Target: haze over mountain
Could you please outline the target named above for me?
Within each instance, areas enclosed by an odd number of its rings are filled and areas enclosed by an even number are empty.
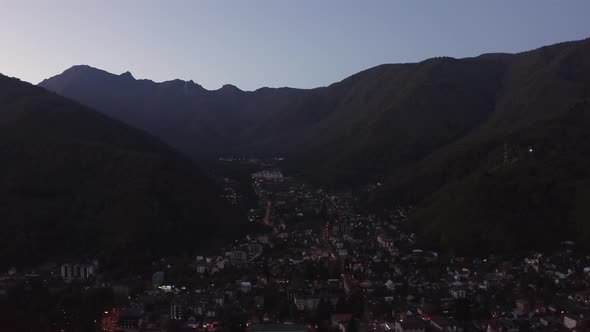
[[[218,196],[213,183],[193,165],[189,159],[172,150],[158,139],[70,100],[54,94],[42,88],[0,75],[0,151],[3,159],[0,165],[0,197],[1,233],[0,266],[7,264],[25,265],[53,258],[104,258],[103,263],[129,263],[136,259],[151,259],[160,255],[190,253],[193,249],[205,247],[208,242],[222,239],[232,233],[226,227],[237,222],[236,216]]]
[[[457,249],[494,249],[505,250],[542,246],[550,237],[583,239],[590,229],[585,220],[590,214],[584,207],[588,193],[583,189],[588,180],[588,100],[590,92],[590,40],[558,44],[519,54],[489,54],[466,59],[436,58],[417,63],[382,65],[366,70],[327,87],[308,90],[264,88],[247,93],[231,86],[209,92],[193,82],[174,81],[159,83],[134,79],[130,74],[116,75],[85,66],[77,66],[43,82],[41,86],[94,107],[104,113],[150,132],[198,160],[226,154],[287,155],[291,168],[321,183],[356,184],[388,180],[374,200],[384,206],[405,202],[418,204],[412,219],[433,242]]]

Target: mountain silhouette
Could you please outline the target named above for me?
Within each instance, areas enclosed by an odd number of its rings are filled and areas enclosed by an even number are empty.
[[[2,159],[0,166],[0,210],[2,230],[1,234],[0,265],[15,264],[14,257],[19,257],[18,265],[31,264],[51,258],[101,257],[104,262],[129,262],[135,259],[152,259],[163,255],[185,253],[233,235],[231,225],[238,225],[240,219],[220,198],[212,181],[194,166],[193,162],[170,148],[155,137],[39,87],[0,75],[0,152]],[[82,67],[72,71],[72,75],[85,75],[87,69]]]
[[[369,200],[376,206],[387,208],[399,204],[417,205],[411,217],[412,225],[432,243],[461,250],[509,250],[542,246],[556,242],[552,238],[572,238],[581,241],[589,231],[586,220],[590,213],[581,202],[587,201],[587,163],[589,159],[587,109],[590,85],[590,39],[557,44],[518,54],[495,53],[460,59],[438,57],[415,63],[380,65],[358,73],[331,85],[314,89],[264,88],[249,92],[230,87],[209,91],[193,83],[176,80],[162,83],[124,78],[89,67],[74,67],[40,84],[46,88],[91,106],[104,113],[150,132],[196,159],[206,159],[226,154],[286,156],[288,170],[322,184],[345,187],[380,182],[384,184]]]

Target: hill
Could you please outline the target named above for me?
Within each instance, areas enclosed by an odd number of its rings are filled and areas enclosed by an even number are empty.
[[[0,75],[0,152],[3,160],[0,164],[0,210],[2,230],[1,235],[0,266],[23,265],[50,259],[100,257],[107,261],[131,263],[135,259],[150,259],[162,255],[188,253],[197,248],[206,247],[209,242],[232,236],[227,226],[239,222],[237,216],[219,199],[213,183],[193,165],[191,161],[175,152],[157,139],[79,104],[27,83]]]

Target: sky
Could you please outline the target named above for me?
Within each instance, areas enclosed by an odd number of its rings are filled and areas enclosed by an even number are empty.
[[[0,73],[34,83],[55,75],[74,65],[85,64],[118,74],[129,71],[136,77],[162,81],[176,79],[192,80],[209,89],[216,89],[227,83],[235,85],[244,90],[254,90],[264,86],[308,88],[328,85],[367,68],[384,63],[416,62],[435,56],[467,57],[492,52],[519,52],[562,41],[577,40],[590,37],[590,0],[431,0],[360,0],[356,1],[340,0],[196,0],[192,1],[112,0],[89,1],[83,0],[0,0]]]

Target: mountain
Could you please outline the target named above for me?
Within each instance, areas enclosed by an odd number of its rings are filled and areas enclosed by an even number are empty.
[[[463,136],[486,119],[493,109],[495,95],[500,86],[506,59],[465,59],[437,58],[414,64],[390,65],[379,66],[360,73],[325,88],[310,92],[302,104],[291,104],[291,108],[275,112],[253,131],[255,143],[261,137],[287,143],[285,152],[293,157],[297,168],[314,177],[319,177],[321,182],[332,182],[352,184],[361,184],[371,180],[375,181],[393,170],[421,159],[438,148]]]
[[[191,81],[176,80],[159,83],[148,80],[137,80],[128,72],[120,75],[116,75],[84,65],[72,67],[61,74],[43,81],[38,85],[90,106],[109,116],[152,133],[186,154],[196,159],[206,159],[215,158],[222,154],[238,153],[236,146],[240,144],[240,137],[243,130],[252,126],[271,109],[268,105],[274,105],[275,101],[280,104],[284,95],[299,90],[291,89],[261,89],[256,92],[245,92],[232,85],[226,85],[216,91],[209,91]]]
[[[0,234],[0,266],[31,264],[49,259],[60,258],[74,259],[100,257],[105,261],[129,264],[135,259],[150,259],[161,255],[187,253],[232,235],[230,224],[238,225],[238,217],[220,200],[213,183],[188,160],[154,137],[109,118],[93,110],[43,89],[0,74],[0,187],[0,210],[2,230]]]
[[[273,155],[279,154],[287,156],[286,169],[323,184],[351,186],[379,181],[386,184],[370,198],[376,207],[390,207],[396,204],[417,205],[410,223],[432,243],[459,250],[513,250],[521,248],[542,247],[556,239],[573,238],[580,240],[588,231],[584,221],[588,214],[582,203],[587,195],[583,185],[587,181],[584,167],[588,159],[585,133],[587,129],[586,112],[590,84],[590,43],[589,39],[547,46],[532,51],[515,54],[496,53],[461,59],[442,57],[415,63],[381,65],[356,74],[330,86],[307,90],[263,88],[252,92],[245,92],[233,87],[210,91],[197,87],[194,94],[183,93],[186,82],[178,81],[156,83],[110,74],[86,67],[75,67],[40,84],[51,90],[90,105],[112,116],[133,112],[137,118],[122,120],[149,131],[196,158],[231,153]],[[114,81],[108,84],[92,78],[98,72]],[[163,123],[174,122],[166,131],[156,130],[158,119]],[[149,85],[153,91],[137,93],[142,85]],[[175,100],[173,108],[158,100]]]
[[[381,203],[408,199],[419,204],[412,218],[417,228],[434,243],[466,252],[485,251],[490,249],[507,251],[530,248],[546,248],[557,243],[561,239],[572,239],[587,247],[586,238],[590,231],[588,203],[590,196],[586,186],[589,182],[590,144],[589,138],[590,124],[590,39],[554,45],[515,55],[508,64],[501,88],[497,94],[494,110],[486,121],[466,136],[438,150],[416,164],[408,171],[391,177],[386,190],[380,194]]]
[[[387,174],[391,168],[419,159],[435,149],[463,135],[486,118],[493,108],[495,93],[499,88],[506,60],[503,56],[496,58],[466,59],[436,58],[416,64],[384,65],[359,73],[328,87],[308,90],[263,88],[252,92],[246,92],[227,85],[218,90],[209,91],[194,83],[177,80],[159,83],[146,80],[135,80],[129,73],[115,75],[87,66],[75,66],[58,75],[39,83],[43,87],[92,107],[108,115],[149,132],[196,159],[207,159],[226,154],[290,155],[295,162],[292,168],[323,181],[361,183],[376,175]]]

